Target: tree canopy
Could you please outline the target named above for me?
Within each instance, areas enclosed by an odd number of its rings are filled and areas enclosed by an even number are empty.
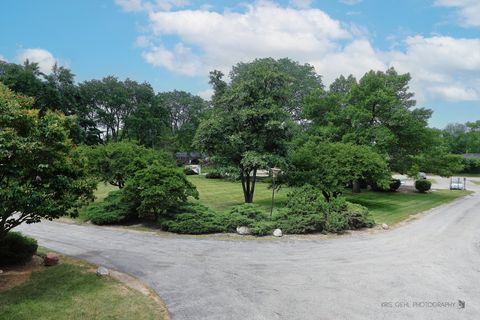
[[[52,111],[48,111],[41,117],[39,109],[32,109],[33,99],[17,95],[0,82],[0,203],[0,239],[6,235],[9,230],[22,223],[32,223],[39,222],[42,218],[53,219],[69,213],[74,215],[76,209],[87,200],[93,198],[92,191],[95,186],[95,182],[88,178],[88,171],[85,164],[84,158],[80,155],[69,137],[69,132],[74,124],[74,119]]]

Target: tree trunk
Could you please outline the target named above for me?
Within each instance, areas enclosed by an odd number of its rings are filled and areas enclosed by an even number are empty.
[[[361,192],[360,183],[357,181],[353,181],[353,185],[352,190],[353,193],[359,193]]]
[[[251,178],[250,174],[252,171],[244,170],[242,169],[240,173],[241,175],[242,188],[243,190],[245,203],[252,203],[255,189],[256,177],[256,169],[253,169],[253,174]]]

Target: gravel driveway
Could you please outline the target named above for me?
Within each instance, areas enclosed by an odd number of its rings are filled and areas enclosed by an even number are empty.
[[[236,241],[157,236],[152,234],[121,229],[73,225],[51,222],[20,226],[21,231],[38,238],[40,245],[136,276],[154,288],[165,301],[173,319],[420,319],[480,319],[480,192],[432,211],[432,212],[399,228],[375,234],[359,234],[328,240],[308,240]],[[463,309],[460,300],[466,303]]]

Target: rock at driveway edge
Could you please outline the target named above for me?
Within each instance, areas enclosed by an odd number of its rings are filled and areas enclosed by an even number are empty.
[[[384,224],[383,222],[382,227],[384,230],[388,230],[389,228],[389,227],[385,222]]]
[[[51,253],[47,253],[47,254],[44,258],[44,265],[47,266],[53,266],[58,264],[59,262],[59,258],[57,254],[50,252]]]
[[[280,229],[275,229],[273,232],[273,236],[278,237],[282,237],[283,235],[282,230]]]
[[[249,228],[245,226],[240,226],[242,227],[237,227],[236,231],[237,231],[238,234],[243,235],[250,235],[251,233]]]
[[[97,268],[96,273],[99,276],[108,276],[109,274],[109,270],[106,268],[101,266]]]

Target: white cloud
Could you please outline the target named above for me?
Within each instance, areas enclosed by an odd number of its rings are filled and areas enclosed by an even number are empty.
[[[0,61],[5,61],[6,63],[7,59],[2,55],[0,55]]]
[[[480,27],[480,0],[436,0],[435,5],[439,6],[456,8],[460,17],[460,24],[465,26]]]
[[[149,63],[176,73],[190,76],[207,75],[210,70],[217,69],[227,73],[233,65],[241,61],[247,62],[256,58],[269,57],[279,58],[288,57],[301,62],[313,64],[327,85],[340,75],[352,74],[358,78],[370,70],[384,70],[393,66],[400,72],[410,72],[412,76],[411,87],[420,102],[445,99],[455,101],[480,100],[480,39],[464,39],[442,36],[415,36],[397,40],[399,45],[387,50],[376,49],[369,40],[369,33],[360,26],[346,24],[332,18],[319,9],[312,8],[284,7],[270,1],[260,1],[245,6],[242,11],[232,11],[216,12],[206,7],[193,10],[180,9],[171,11],[148,10],[149,23],[148,32],[137,39],[136,45],[143,48],[143,58]]]
[[[412,85],[422,98],[432,100],[439,100],[439,98],[445,98],[453,101],[478,100],[480,96],[480,39],[461,39],[440,36],[428,37],[416,36],[405,39],[406,51],[389,51],[384,58],[390,65],[402,72],[410,72],[413,78]]]
[[[350,32],[341,26],[340,22],[331,18],[321,10],[315,9],[297,9],[281,7],[271,2],[259,2],[246,6],[245,12],[235,12],[227,11],[220,13],[204,10],[186,10],[167,12],[163,11],[149,12],[151,33],[161,41],[163,36],[177,36],[184,47],[190,49],[190,57],[196,61],[196,73],[202,75],[215,68],[226,71],[236,62],[250,60],[257,57],[271,56],[276,57],[283,57],[287,56],[301,60],[308,60],[311,56],[325,54],[338,47],[336,40],[347,39],[351,37]],[[152,51],[144,53],[144,57],[150,57],[149,62],[155,62]],[[158,57],[164,59],[163,54]]]
[[[39,68],[41,72],[46,73],[50,73],[52,68],[55,63],[58,63],[58,60],[47,50],[40,48],[28,48],[20,51],[16,57],[16,61],[19,63],[23,63],[27,59],[31,62],[38,63]]]
[[[143,53],[144,59],[149,63],[155,66],[163,67],[170,71],[189,76],[193,76],[198,74],[199,69],[201,69],[201,63],[198,57],[193,54],[190,48],[186,47],[181,43],[179,43],[171,50],[167,49],[161,46],[151,48],[151,50]]]
[[[461,86],[451,85],[444,86],[434,86],[429,89],[432,94],[436,94],[441,98],[450,101],[472,101],[479,100],[479,93],[471,88],[465,88]]]

